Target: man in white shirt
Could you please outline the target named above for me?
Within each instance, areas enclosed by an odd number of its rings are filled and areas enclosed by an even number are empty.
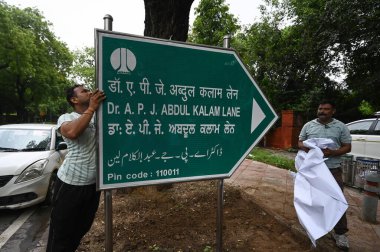
[[[106,98],[103,92],[98,90],[91,92],[82,85],[75,85],[67,90],[66,98],[70,105],[74,108],[74,112],[61,115],[58,120],[57,126],[68,146],[68,153],[63,163],[58,172],[58,178],[55,186],[54,193],[53,206],[51,214],[49,235],[47,247],[47,251],[51,252],[70,251],[75,251],[79,245],[82,238],[90,229],[99,205],[100,191],[96,191],[96,131],[94,119],[94,115],[99,106]]]

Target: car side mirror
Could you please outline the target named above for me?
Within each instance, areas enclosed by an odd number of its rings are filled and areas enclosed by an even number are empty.
[[[60,142],[57,147],[57,151],[63,150],[67,149],[67,145],[66,142]]]

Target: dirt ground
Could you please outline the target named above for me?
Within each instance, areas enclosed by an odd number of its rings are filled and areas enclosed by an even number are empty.
[[[202,181],[198,182],[177,183],[168,189],[158,191],[155,187],[140,187],[128,192],[113,191],[113,251],[201,251],[205,252],[215,251],[216,243],[217,181]],[[279,222],[272,216],[268,214],[254,202],[250,196],[236,188],[224,185],[223,225],[223,251],[312,251],[308,239],[300,239],[290,228]],[[97,216],[91,230],[83,239],[78,251],[104,251],[105,241],[104,206],[102,201]]]

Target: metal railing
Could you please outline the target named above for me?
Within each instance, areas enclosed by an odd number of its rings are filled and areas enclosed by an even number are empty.
[[[344,155],[342,163],[343,179],[345,185],[361,189],[363,189],[365,184],[365,175],[372,173],[380,173],[380,160],[372,158],[364,157],[356,157],[356,160],[354,160],[352,155]]]

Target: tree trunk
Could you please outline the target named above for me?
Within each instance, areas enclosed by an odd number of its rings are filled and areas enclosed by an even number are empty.
[[[18,99],[18,100],[15,107],[16,107],[17,117],[17,121],[21,123],[25,123],[29,122],[27,109],[26,108],[26,100],[25,95],[26,89],[22,82],[20,75],[17,75],[16,80],[16,88]]]
[[[187,40],[189,25],[189,17],[191,6],[194,0],[144,0],[145,8],[145,25],[144,36],[154,37],[179,41],[185,41]]]
[[[187,39],[189,24],[189,15],[192,4],[194,0],[144,0],[145,8],[145,25],[144,36],[175,40],[178,41],[186,41]],[[154,186],[146,186],[141,189],[147,193],[153,193],[171,188],[174,185],[170,183]],[[133,187],[118,190],[119,193],[131,193],[137,189]]]

